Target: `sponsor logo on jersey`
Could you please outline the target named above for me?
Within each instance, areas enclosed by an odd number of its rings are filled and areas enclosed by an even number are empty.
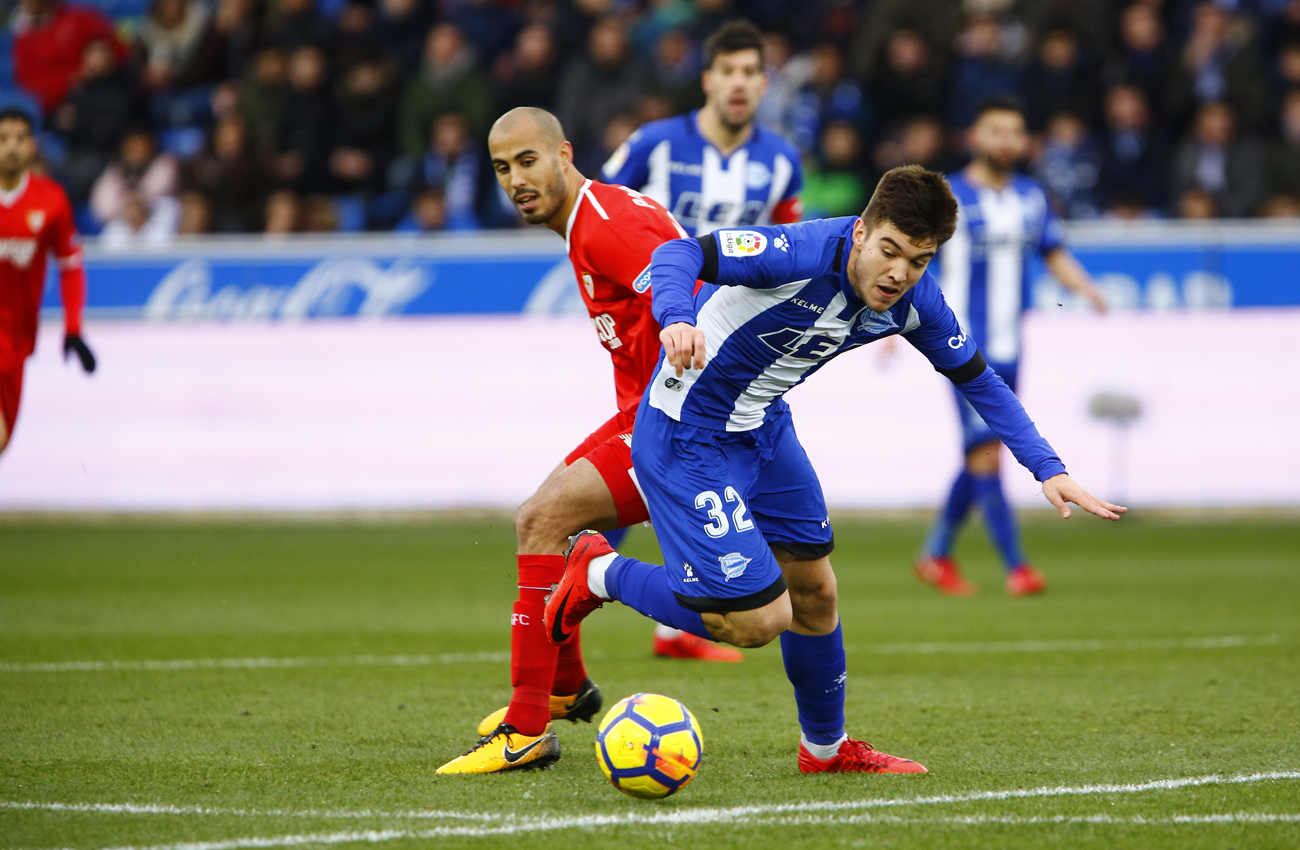
[[[630,139],[619,146],[604,165],[602,171],[607,178],[611,178],[621,170],[626,162],[630,152],[631,146]]]
[[[679,391],[684,387],[684,383],[680,380],[674,377],[669,377],[664,382],[664,386],[671,390]]]
[[[752,231],[723,231],[719,236],[723,254],[732,257],[751,257],[762,253],[767,246],[767,240],[762,234]]]
[[[720,566],[725,578],[728,583],[732,578],[738,578],[744,573],[751,559],[746,558],[740,553],[735,552],[719,557]]]
[[[964,333],[957,336],[951,337],[948,339],[947,343],[950,348],[955,350],[960,348],[967,342],[967,337]]]
[[[683,567],[687,576],[684,579],[684,583],[698,582],[699,580],[694,574],[694,569],[692,565],[687,562],[683,562]]]
[[[46,213],[41,210],[29,210],[26,215],[26,220],[30,230],[35,235],[39,235],[46,221]]]
[[[747,187],[752,190],[760,190],[766,187],[771,183],[772,173],[769,167],[764,163],[760,161],[750,161],[747,167],[746,174],[746,179]]]
[[[611,351],[619,348],[623,345],[617,335],[615,320],[609,313],[603,313],[591,319],[600,341],[606,345]]]
[[[619,434],[619,438],[630,448],[632,444],[632,439],[633,435],[630,433],[623,434]]]
[[[583,284],[589,298],[594,299],[594,282],[592,276],[588,273],[583,273],[581,277]]]
[[[696,163],[691,163],[673,160],[670,164],[669,173],[695,177],[701,177],[703,174],[703,168],[702,164]]]
[[[0,261],[6,260],[19,268],[27,268],[35,255],[37,248],[37,240],[33,238],[0,238]]]
[[[824,306],[813,304],[802,299],[797,297],[790,299],[790,303],[796,306],[802,307],[815,313],[820,314],[824,312],[825,308]]]
[[[788,249],[789,241],[787,237],[783,235],[776,237],[773,241],[773,246],[782,251],[788,253]]]
[[[895,320],[888,312],[883,313],[866,310],[859,326],[859,331],[872,334],[882,334],[897,327]]]
[[[635,292],[640,294],[649,291],[651,284],[651,270],[649,265],[638,276],[633,283],[633,288]]]

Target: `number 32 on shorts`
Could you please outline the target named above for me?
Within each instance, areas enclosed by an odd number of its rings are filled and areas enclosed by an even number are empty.
[[[706,511],[711,521],[703,526],[705,533],[712,538],[718,538],[727,535],[733,526],[738,533],[754,529],[754,522],[746,517],[747,508],[736,489],[728,485],[724,491],[724,496],[720,497],[717,492],[709,490],[699,493],[695,500],[695,507]],[[723,502],[736,505],[729,521]]]

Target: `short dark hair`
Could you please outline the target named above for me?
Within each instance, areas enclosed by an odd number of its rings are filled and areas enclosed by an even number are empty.
[[[933,241],[937,247],[950,239],[955,230],[958,210],[958,204],[945,177],[940,173],[928,170],[918,165],[906,165],[893,168],[883,175],[861,217],[869,232],[882,223],[889,222],[913,242]]]
[[[755,25],[745,19],[735,19],[725,23],[706,39],[704,46],[706,67],[711,67],[719,55],[735,53],[746,50],[757,50],[761,62],[765,62],[765,51],[761,33]]]
[[[29,131],[35,132],[35,124],[34,119],[28,111],[19,107],[12,106],[0,109],[0,123],[11,120],[16,120],[21,121],[27,125]]]
[[[974,116],[974,121],[978,122],[986,113],[994,111],[1009,111],[1018,113],[1023,119],[1027,112],[1025,101],[1017,94],[1005,92],[988,96],[980,101]]]

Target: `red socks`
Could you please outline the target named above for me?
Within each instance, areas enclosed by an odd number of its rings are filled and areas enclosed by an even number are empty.
[[[583,660],[580,642],[580,626],[575,629],[573,638],[560,647],[556,667],[552,692],[557,695],[572,695],[578,692],[588,677]]]
[[[560,650],[547,640],[543,623],[544,598],[563,575],[565,563],[562,555],[518,555],[519,597],[513,607],[512,626],[511,666],[513,693],[504,722],[511,724],[522,734],[533,736],[541,734],[550,720],[549,700],[556,675],[557,656]],[[581,668],[581,656],[574,639],[573,652]],[[563,693],[574,693],[576,689]]]

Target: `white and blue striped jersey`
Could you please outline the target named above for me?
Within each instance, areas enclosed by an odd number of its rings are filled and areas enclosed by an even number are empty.
[[[1065,470],[1011,391],[986,364],[975,343],[964,334],[933,277],[928,272],[886,312],[874,312],[857,296],[846,271],[855,216],[790,225],[719,231],[701,238],[671,240],[655,250],[648,272],[653,282],[653,314],[662,327],[688,321],[704,333],[707,363],[702,370],[686,370],[680,378],[663,357],[643,401],[684,425],[719,431],[743,432],[762,427],[768,414],[785,408],[784,394],[842,352],[899,333],[960,389],[1014,453],[1041,480]],[[696,279],[708,281],[696,290]]]
[[[702,236],[720,227],[765,225],[798,220],[797,196],[804,186],[798,149],[778,133],[755,124],[747,142],[726,158],[698,131],[698,110],[679,116],[645,124],[620,146],[602,168],[604,182],[621,184],[645,194],[667,208],[690,235]]]
[[[970,182],[963,171],[948,178],[960,208],[956,232],[938,253],[936,275],[945,297],[966,332],[971,336],[991,364],[1015,364],[1020,357],[1021,319],[1030,302],[1029,260],[1032,253],[1046,255],[1064,245],[1064,229],[1040,185],[1030,178],[1017,174],[1002,191]]]

